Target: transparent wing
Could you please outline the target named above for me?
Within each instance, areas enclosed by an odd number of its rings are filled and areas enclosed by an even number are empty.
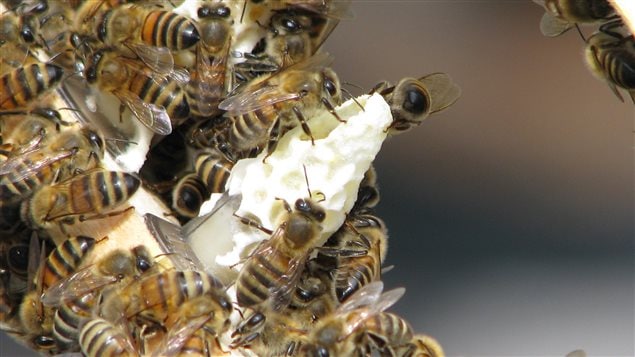
[[[169,116],[163,107],[144,102],[134,93],[124,90],[119,90],[113,93],[124,103],[143,125],[159,135],[169,135],[172,131],[172,126]]]
[[[126,44],[142,61],[145,64],[154,72],[161,75],[168,75],[174,70],[174,60],[170,50],[164,47],[156,47],[143,44]]]
[[[558,36],[572,28],[574,24],[568,22],[560,19],[546,12],[541,19],[540,24],[540,29],[543,35],[549,37],[554,37]]]
[[[232,116],[242,115],[283,101],[299,99],[302,96],[298,93],[281,93],[277,86],[266,86],[250,91],[248,88],[243,92],[225,99],[218,105],[219,109],[225,110]]]
[[[322,1],[290,0],[288,4],[295,6],[323,15],[330,18],[339,19],[354,19],[354,14],[350,7],[352,0],[330,1],[326,2]]]
[[[362,287],[358,290],[339,306],[336,311],[337,314],[344,314],[352,311],[361,307],[370,305],[376,302],[379,298],[383,290],[384,285],[382,281],[374,281]]]
[[[65,279],[59,281],[50,287],[42,294],[41,303],[47,306],[55,306],[64,300],[77,298],[82,296],[93,290],[99,289],[109,284],[116,282],[117,278],[113,276],[107,276],[95,274],[92,270],[92,267],[88,267],[78,271]]]
[[[191,270],[204,270],[204,266],[193,251],[191,247],[186,241],[181,231],[181,227],[151,214],[145,214],[144,219],[149,230],[159,244],[163,252],[170,252],[166,254],[173,263],[176,269],[180,271]]]
[[[158,349],[156,353],[152,356],[174,356],[178,355],[186,341],[195,333],[203,327],[212,317],[212,315],[205,315],[207,316],[202,316],[192,319],[183,319],[170,329],[162,347]]]
[[[49,155],[39,152],[31,153],[37,155],[34,161],[32,155],[22,155],[10,158],[0,164],[0,175],[6,175],[13,172],[14,174],[7,177],[9,182],[13,183],[21,180],[35,172],[39,171],[44,167],[51,165],[56,162],[69,157],[73,155],[73,151],[62,151],[58,152],[55,152]],[[28,161],[24,160],[28,158]]]
[[[218,109],[219,100],[223,97],[225,72],[227,56],[217,56],[210,62],[209,57],[200,50],[197,56],[197,77],[192,84],[198,89],[196,92],[196,103],[199,113],[204,116],[209,116],[215,113]]]
[[[186,69],[182,68],[175,68],[169,73],[169,77],[173,80],[177,82],[180,86],[183,86],[187,84],[191,79],[189,72]]]
[[[290,70],[304,70],[309,71],[318,70],[329,66],[333,63],[334,57],[326,52],[319,52],[305,60],[301,61],[290,66],[284,69],[285,71]]]
[[[434,113],[442,110],[452,105],[457,101],[461,94],[461,90],[459,86],[452,82],[450,76],[444,73],[434,73],[419,79],[424,85],[424,86],[429,92],[431,100],[431,109],[430,113]]]

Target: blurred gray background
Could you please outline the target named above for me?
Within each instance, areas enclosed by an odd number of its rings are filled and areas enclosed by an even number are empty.
[[[633,103],[620,103],[604,83],[593,78],[582,62],[582,41],[574,31],[553,39],[543,37],[537,27],[543,10],[530,1],[354,1],[355,20],[341,22],[325,46],[336,57],[335,68],[341,79],[368,88],[383,79],[395,82],[405,76],[417,76],[439,71],[449,73],[464,91],[460,100],[450,109],[432,117],[417,129],[387,141],[376,161],[382,196],[379,211],[390,229],[390,247],[386,263],[396,267],[383,277],[389,287],[406,286],[407,294],[393,309],[409,320],[417,331],[437,337],[449,356],[560,356],[582,347],[591,356],[635,356],[634,331],[633,121],[635,114]],[[14,343],[1,336],[0,355],[18,355]]]

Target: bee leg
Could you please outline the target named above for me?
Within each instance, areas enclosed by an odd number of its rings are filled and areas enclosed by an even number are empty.
[[[267,153],[263,159],[262,161],[264,165],[265,162],[266,164],[266,159],[272,154],[277,146],[280,134],[280,128],[281,124],[280,122],[280,118],[277,118],[269,132],[269,139],[267,143],[267,147],[266,149]]]
[[[339,121],[343,123],[346,123],[346,120],[344,120],[340,117],[339,116],[336,111],[335,108],[326,98],[322,97],[321,100],[323,104],[332,115]]]
[[[118,215],[125,214],[127,211],[134,210],[134,206],[133,208],[132,206],[122,210],[105,213],[92,215],[88,216],[84,215],[79,215],[78,221],[83,222],[96,219],[100,219],[109,217],[113,217]]]
[[[315,145],[313,136],[304,116],[300,110],[296,107],[294,105],[293,110],[293,111],[299,121],[304,132],[306,134],[311,138],[311,141],[312,145]]]
[[[286,211],[290,213],[292,212],[292,209],[288,202],[285,199],[277,197],[274,199],[281,201],[282,201],[283,204]]]
[[[262,226],[260,222],[254,219],[246,217],[239,216],[235,213],[232,215],[236,217],[240,220],[240,222],[246,225],[260,230],[269,235],[270,235],[274,232],[273,231]]]

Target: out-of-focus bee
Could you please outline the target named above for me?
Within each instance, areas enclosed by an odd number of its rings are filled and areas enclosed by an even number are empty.
[[[427,335],[420,334],[416,334],[411,341],[411,343],[414,347],[413,351],[405,356],[412,357],[444,357],[445,355],[441,345],[439,344],[437,340]]]
[[[186,88],[189,103],[193,114],[198,116],[209,117],[220,113],[217,106],[226,95],[226,83],[227,62],[231,40],[233,32],[232,27],[233,21],[230,7],[222,3],[207,3],[201,5],[196,12],[199,18],[198,25],[200,32],[200,41],[197,49],[195,70],[191,71],[191,79]]]
[[[58,306],[53,321],[53,335],[61,351],[68,351],[77,348],[77,343],[82,325],[95,313],[97,301],[105,294],[117,294],[118,288],[124,286],[135,278],[139,278],[143,274],[148,274],[155,265],[155,263],[144,246],[138,246],[130,250],[117,249],[102,258],[95,264],[78,271],[45,291],[42,299],[44,304]]]
[[[120,214],[122,212],[113,212],[113,210],[125,204],[130,197],[134,194],[139,187],[140,183],[139,179],[128,173],[95,169],[56,184],[45,186],[36,191],[31,199],[24,201],[21,208],[21,218],[32,227],[43,228],[49,227],[53,224],[59,224],[63,230],[63,226],[87,220]]]
[[[149,151],[143,166],[139,172],[142,182],[163,197],[168,197],[172,194],[172,189],[180,174],[188,169],[190,159],[186,144],[186,140],[179,129],[164,138],[153,147]]]
[[[110,298],[105,299],[102,305],[101,312],[102,316],[112,321],[123,317],[128,320],[134,317],[146,324],[160,326],[185,302],[196,297],[206,295],[214,297],[219,301],[231,301],[226,296],[222,283],[211,275],[201,271],[179,271],[171,270],[143,277],[125,286]],[[226,304],[222,302],[224,309]]]
[[[44,144],[46,138],[56,131],[56,127],[54,118],[58,119],[54,116],[60,114],[55,111],[52,111],[53,118],[49,118],[38,115],[32,115],[29,113],[17,113],[12,115],[19,123],[10,130],[6,132],[2,131],[2,144],[5,149],[12,153],[21,152],[26,152],[34,149]]]
[[[230,324],[229,318],[233,309],[231,302],[226,294],[205,294],[186,301],[180,306],[176,312],[170,315],[164,325],[168,332],[166,337],[155,355],[193,354],[203,356],[209,356],[222,353],[217,340],[219,336],[227,330]]]
[[[382,312],[394,304],[404,293],[406,289],[400,288],[389,291],[382,294],[383,286],[382,281],[376,281],[361,288],[341,305],[337,309],[334,313],[318,321],[314,329],[310,332],[307,344],[302,351],[310,356],[365,355],[373,352],[401,351],[402,348],[408,348],[413,336],[412,331],[405,321],[392,314]],[[382,341],[382,346],[374,341]]]
[[[153,72],[128,59],[119,55],[111,49],[105,48],[95,52],[85,71],[87,82],[97,84],[99,88],[116,96],[122,103],[120,114],[125,105],[142,124],[159,135],[169,135],[172,130],[172,121],[186,118],[189,113],[189,106],[184,93],[177,82],[169,77],[160,78],[154,75]]]
[[[343,226],[334,234],[330,238],[320,250],[319,260],[321,255],[331,256],[334,262],[324,265],[333,267],[331,274],[334,280],[335,296],[340,302],[344,301],[363,286],[380,279],[381,273],[381,264],[385,258],[387,250],[387,232],[384,222],[378,217],[370,214],[350,216]]]
[[[575,26],[578,23],[591,23],[603,21],[610,19],[615,13],[608,0],[534,0],[535,3],[544,7],[545,11],[540,23],[540,28],[543,35],[551,37],[558,36]]]
[[[279,137],[290,129],[300,124],[305,133],[313,139],[310,129],[306,122],[307,118],[313,117],[317,111],[324,107],[341,121],[334,108],[341,103],[341,92],[338,77],[332,69],[326,67],[331,61],[330,55],[318,54],[305,61],[298,63],[259,81],[254,81],[245,86],[241,92],[224,100],[218,107],[227,111],[232,121],[228,139],[230,145],[237,151],[244,151],[267,144],[267,153],[271,154],[275,148]]]
[[[377,176],[376,171],[373,165],[371,165],[364,175],[364,177],[360,183],[358,190],[357,198],[351,211],[350,214],[354,215],[362,211],[366,211],[375,207],[380,202],[380,195],[377,180]]]
[[[296,200],[293,211],[286,201],[282,201],[287,212],[281,223],[268,240],[262,242],[250,256],[245,263],[240,272],[236,282],[236,294],[238,304],[242,307],[251,307],[269,300],[273,306],[273,310],[278,310],[288,302],[289,294],[294,291],[298,280],[301,275],[310,252],[315,247],[316,241],[320,237],[321,225],[325,218],[325,210],[310,198]],[[246,219],[240,218],[243,222],[247,223]],[[249,222],[252,226],[255,222]]]
[[[172,195],[172,209],[179,215],[186,218],[192,218],[197,217],[201,206],[205,200],[209,198],[210,194],[202,181],[201,181],[196,173],[190,173],[181,178],[174,187]]]
[[[79,343],[83,354],[89,357],[106,356],[125,356],[130,357],[139,355],[130,335],[120,327],[111,322],[101,318],[94,318],[87,322],[82,329],[79,338]]]
[[[0,110],[12,110],[18,108],[26,108],[32,105],[40,97],[55,88],[57,84],[61,81],[64,73],[63,69],[57,65],[45,63],[34,63],[13,70],[3,75],[0,79]]]
[[[599,78],[605,81],[618,98],[622,101],[624,100],[616,87],[619,87],[626,89],[635,104],[635,39],[630,35],[623,35],[610,29],[613,27],[618,26],[622,23],[614,23],[601,26],[599,31],[595,33],[588,39],[585,51],[585,56],[586,62],[594,75]]]
[[[168,72],[173,69],[174,61],[170,50],[178,51],[192,47],[198,42],[200,37],[193,21],[174,12],[151,7],[129,4],[121,5],[116,7],[108,6],[102,2],[87,1],[78,12],[76,26],[85,35],[92,36],[96,34],[99,41],[109,46],[114,46],[121,52],[131,51],[140,58],[144,63],[157,72]]]
[[[418,125],[430,115],[443,110],[447,108],[456,102],[460,96],[461,92],[460,88],[455,84],[447,74],[443,73],[434,73],[417,79],[413,78],[404,78],[395,86],[391,86],[386,82],[382,82],[375,86],[371,93],[377,93],[381,94],[390,106],[393,118],[393,122],[388,129],[391,134],[395,134],[407,131],[413,127]]]

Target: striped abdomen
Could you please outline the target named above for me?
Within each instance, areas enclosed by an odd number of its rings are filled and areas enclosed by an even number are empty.
[[[334,276],[336,295],[340,302],[344,301],[360,288],[378,279],[380,275],[381,264],[379,255],[374,251],[368,251],[368,254],[357,256],[339,258],[339,265]]]
[[[63,73],[63,68],[51,64],[37,63],[18,68],[2,76],[0,82],[0,109],[12,109],[26,107],[38,97],[47,91],[54,88],[55,85],[61,81]]]
[[[598,60],[609,79],[619,86],[628,89],[635,89],[635,41],[631,39],[622,43],[618,46],[597,51]],[[630,46],[630,49],[626,46]]]
[[[97,300],[98,294],[95,290],[95,292],[90,292],[80,297],[74,299],[64,300],[59,306],[54,317],[53,336],[60,348],[64,351],[69,351],[74,349],[78,346],[78,342],[80,334],[80,326],[91,318],[93,310],[94,304]]]
[[[136,354],[129,338],[120,328],[105,320],[100,318],[96,318],[88,322],[82,329],[79,339],[82,352],[88,357],[131,356],[137,355]]]
[[[95,243],[95,239],[83,236],[69,238],[51,252],[45,261],[41,273],[41,281],[43,292],[58,281],[71,275],[81,263],[84,256],[93,249]]]
[[[141,36],[142,41],[147,44],[158,47],[166,47],[175,50],[180,50],[189,48],[193,46],[199,41],[200,37],[198,32],[193,22],[188,18],[169,11],[159,11],[152,11],[146,15],[145,20],[142,27]]]
[[[114,208],[125,203],[136,191],[139,187],[141,181],[133,175],[123,172],[107,171],[99,170],[77,177],[69,182],[70,199],[69,200],[68,215],[91,213],[101,213]]]
[[[221,157],[207,153],[201,153],[196,159],[195,170],[201,180],[205,183],[207,190],[211,193],[221,193],[225,192],[225,187],[234,164],[231,162]]]
[[[11,165],[10,171],[4,175],[0,175],[0,199],[6,202],[11,202],[13,197],[21,199],[26,198],[32,194],[36,188],[52,182],[62,161],[73,154],[71,152],[59,153],[54,157],[42,151],[37,151],[32,153],[27,154],[4,161],[0,166],[5,165]]]
[[[239,305],[243,307],[247,307],[255,305],[264,301],[270,297],[273,290],[280,288],[280,285],[284,283],[292,259],[293,258],[277,249],[272,249],[267,255],[261,254],[253,254],[247,261],[241,271],[237,280],[236,287],[237,300]]]
[[[204,184],[195,173],[187,174],[179,180],[172,194],[172,208],[179,214],[185,217],[192,218],[197,217],[202,203],[209,198],[210,194]]]
[[[402,346],[408,345],[413,338],[413,332],[412,328],[406,320],[392,313],[383,312],[374,315],[364,320],[362,324],[358,328],[360,332],[371,337],[376,342],[377,340],[381,340],[385,346],[395,349]]]
[[[233,148],[239,151],[251,149],[266,142],[269,136],[268,134],[278,115],[277,107],[274,105],[255,110],[238,116],[232,117],[233,122],[229,136],[229,142]]]
[[[168,271],[159,274],[153,275],[143,279],[135,283],[139,285],[138,296],[140,296],[139,303],[128,307],[128,316],[139,314],[152,319],[160,321],[164,321],[168,314],[173,312],[187,300],[210,292],[214,289],[218,289],[222,288],[222,284],[212,276],[204,272],[194,271]]]
[[[137,72],[129,83],[129,90],[138,95],[140,99],[147,103],[163,107],[171,119],[182,119],[188,117],[190,110],[185,94],[176,81],[166,78],[160,82],[146,75],[141,72]]]

